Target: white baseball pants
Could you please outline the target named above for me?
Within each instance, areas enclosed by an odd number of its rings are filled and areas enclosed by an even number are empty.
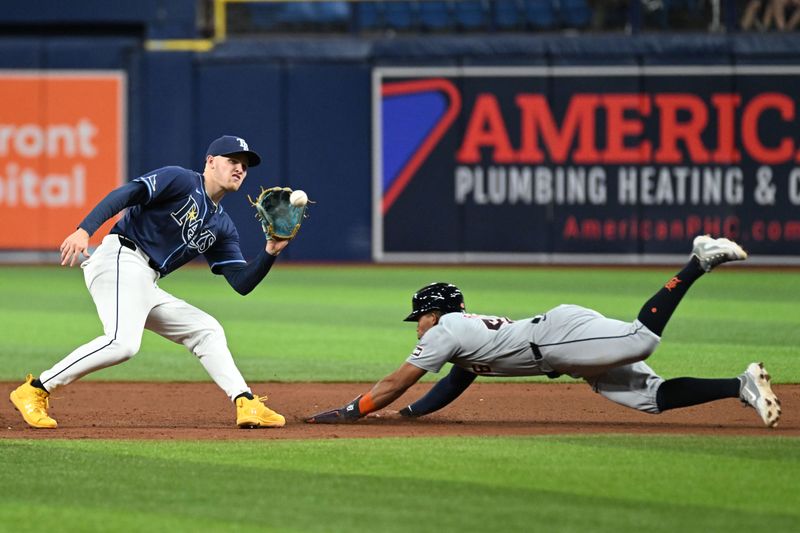
[[[229,350],[224,332],[218,321],[208,314],[159,288],[157,284],[159,274],[148,265],[149,258],[142,252],[122,246],[117,235],[111,234],[105,237],[92,256],[81,264],[86,284],[93,299],[104,330],[103,335],[76,349],[50,369],[41,373],[39,378],[50,393],[94,371],[124,362],[139,352],[143,332],[145,328],[186,347],[196,356],[214,381],[232,400],[240,394],[250,390],[237,367]]]
[[[534,341],[538,346],[547,367],[558,372],[585,379],[596,392],[616,403],[649,413],[659,413],[656,399],[657,390],[664,381],[643,361],[652,354],[660,343],[660,338],[639,321],[625,322],[608,318],[593,310],[575,305],[562,305],[546,312],[546,319],[538,323],[534,330]]]

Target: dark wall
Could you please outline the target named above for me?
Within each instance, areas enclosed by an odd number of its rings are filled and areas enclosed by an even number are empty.
[[[145,51],[142,38],[35,35],[0,39],[0,69],[124,69],[128,78],[128,179],[169,163],[200,169],[207,144],[221,134],[243,135],[266,162],[251,172],[242,194],[227,197],[224,203],[239,227],[246,256],[264,244],[245,195],[256,195],[260,186],[283,185],[307,190],[318,203],[311,208],[309,220],[300,237],[286,252],[289,259],[316,260],[371,260],[371,72],[374,65],[583,65],[690,64],[797,64],[800,39],[792,35],[696,35],[564,37],[559,35],[535,36],[434,37],[281,39],[254,41],[228,41],[206,53]]]
[[[197,36],[198,7],[202,4],[196,0],[142,0],[130,1],[84,0],[66,2],[49,0],[26,0],[22,1],[4,2],[0,20],[0,25],[8,32],[26,32],[37,30],[52,33],[68,31],[72,32],[81,31],[95,35],[100,33],[141,32],[143,36],[153,39],[165,39],[192,38]]]
[[[301,237],[285,252],[289,258],[308,260],[366,260],[370,258],[370,69],[364,64],[347,65],[315,61],[311,62],[259,61],[252,59],[237,61],[197,55],[192,64],[194,88],[192,126],[180,144],[182,150],[188,141],[191,146],[191,161],[195,168],[201,165],[207,144],[220,134],[235,134],[244,137],[264,158],[262,165],[252,170],[240,194],[227,197],[224,202],[239,228],[254,227],[253,213],[246,196],[256,197],[261,186],[279,185],[306,190],[317,204],[312,206]],[[242,229],[240,234],[246,255],[253,253],[264,244],[259,232]]]

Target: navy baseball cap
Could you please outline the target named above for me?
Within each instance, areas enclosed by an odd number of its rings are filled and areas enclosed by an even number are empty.
[[[247,154],[249,167],[254,167],[260,164],[261,160],[260,156],[255,152],[249,149],[247,142],[243,138],[235,136],[225,135],[211,142],[208,148],[206,155],[218,156],[222,156],[242,153]]]

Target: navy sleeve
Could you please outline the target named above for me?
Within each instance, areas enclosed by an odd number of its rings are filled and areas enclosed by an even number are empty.
[[[422,416],[438,410],[446,406],[454,400],[469,387],[476,377],[476,374],[467,371],[455,365],[454,364],[449,374],[443,378],[423,397],[400,411],[400,415],[412,417]]]
[[[216,240],[211,248],[207,250],[203,253],[212,271],[217,274],[223,273],[219,270],[223,267],[231,266],[240,268],[245,266],[246,262],[240,249],[238,232],[229,216],[224,212],[219,214],[221,218]]]
[[[138,204],[144,203],[148,197],[148,192],[146,186],[139,182],[130,182],[112,191],[102,200],[98,203],[77,227],[84,229],[90,236],[94,234],[101,225],[127,207]]]
[[[224,275],[229,284],[240,294],[245,295],[252,291],[263,279],[268,273],[275,261],[276,257],[269,254],[264,250],[260,250],[262,251],[252,260],[245,265],[237,264],[228,264],[217,266],[212,268],[212,272]]]
[[[166,166],[158,169],[147,175],[140,176],[132,181],[144,185],[147,193],[141,203],[147,205],[154,203],[159,203],[168,202],[177,198],[184,198],[187,194],[191,194],[191,190],[196,187],[195,176],[197,173],[178,166]]]

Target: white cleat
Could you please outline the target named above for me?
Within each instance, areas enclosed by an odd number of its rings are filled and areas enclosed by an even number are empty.
[[[741,401],[746,405],[753,407],[757,412],[766,426],[771,427],[776,427],[781,415],[781,409],[780,402],[772,390],[770,384],[770,376],[765,369],[762,363],[751,363],[739,378],[741,380],[740,397]]]
[[[693,242],[693,246],[692,255],[698,258],[701,267],[704,271],[709,272],[714,268],[720,264],[732,261],[745,260],[748,255],[738,244],[726,238],[719,238],[715,239],[707,235],[696,236]]]

